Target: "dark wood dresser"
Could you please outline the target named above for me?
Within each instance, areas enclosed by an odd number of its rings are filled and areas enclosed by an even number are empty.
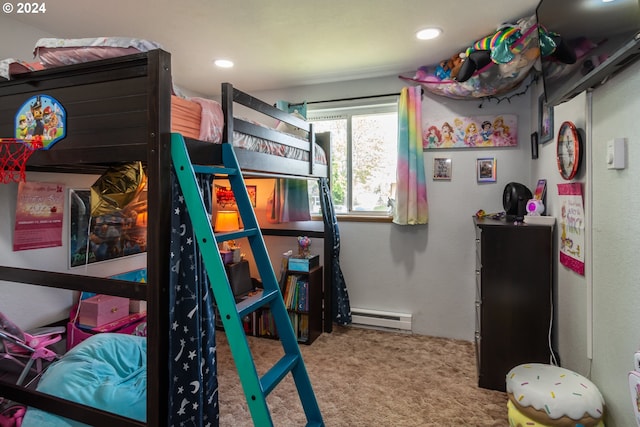
[[[505,392],[505,377],[510,369],[520,364],[530,362],[549,363],[551,354],[549,338],[553,303],[553,227],[545,225],[516,224],[502,220],[474,219],[476,234],[476,327],[475,335],[478,372],[478,383],[480,387]]]

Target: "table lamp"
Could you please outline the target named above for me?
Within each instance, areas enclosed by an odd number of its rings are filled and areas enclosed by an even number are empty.
[[[230,232],[239,230],[239,217],[237,211],[218,211],[216,217],[214,228],[215,233],[221,233]],[[230,260],[226,260],[224,255],[222,252],[230,251],[231,257],[231,262],[238,263],[241,259],[241,250],[234,240],[231,240],[223,242],[221,254],[226,264]]]
[[[214,230],[219,233],[235,231],[239,229],[239,219],[237,211],[218,211],[216,217],[215,221]]]

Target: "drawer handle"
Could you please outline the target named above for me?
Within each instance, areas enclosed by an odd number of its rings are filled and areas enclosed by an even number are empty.
[[[114,313],[118,311],[118,308],[117,307],[113,307],[111,310],[111,313]]]

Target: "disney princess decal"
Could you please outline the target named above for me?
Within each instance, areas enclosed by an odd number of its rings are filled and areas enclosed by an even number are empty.
[[[502,114],[498,115],[474,116],[465,117],[461,116],[456,116],[435,120],[431,120],[423,122],[423,148],[428,149],[457,148],[477,148],[498,147],[517,146],[517,116],[512,114]]]
[[[493,133],[492,125],[490,121],[486,120],[482,122],[480,135],[482,136],[482,139],[485,143],[489,141]]]
[[[424,132],[423,139],[423,143],[426,148],[432,148],[440,146],[442,142],[441,136],[440,132],[437,127],[431,126]]]
[[[452,127],[448,122],[444,122],[441,129],[442,141],[442,147],[451,147],[455,144],[454,137],[454,131]]]
[[[497,116],[493,123],[493,138],[495,146],[508,146],[515,145],[511,134],[510,127],[506,124],[504,118],[501,116]]]
[[[482,142],[482,138],[478,130],[476,123],[472,122],[467,125],[465,135],[465,144],[470,147],[473,147],[480,144]]]

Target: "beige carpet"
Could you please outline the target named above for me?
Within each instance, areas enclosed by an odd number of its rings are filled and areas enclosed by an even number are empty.
[[[507,394],[478,388],[474,346],[471,342],[350,327],[334,327],[334,333],[324,334],[310,346],[301,346],[303,355],[325,423],[326,427],[385,427],[454,426],[458,427],[489,426],[508,426],[506,410]],[[230,353],[224,332],[217,335],[218,346],[220,413],[220,425],[236,427],[253,425]],[[306,422],[293,381],[290,375],[267,398],[275,426],[304,426]],[[258,371],[262,374],[282,356],[282,350],[279,341],[249,337],[250,344]]]

